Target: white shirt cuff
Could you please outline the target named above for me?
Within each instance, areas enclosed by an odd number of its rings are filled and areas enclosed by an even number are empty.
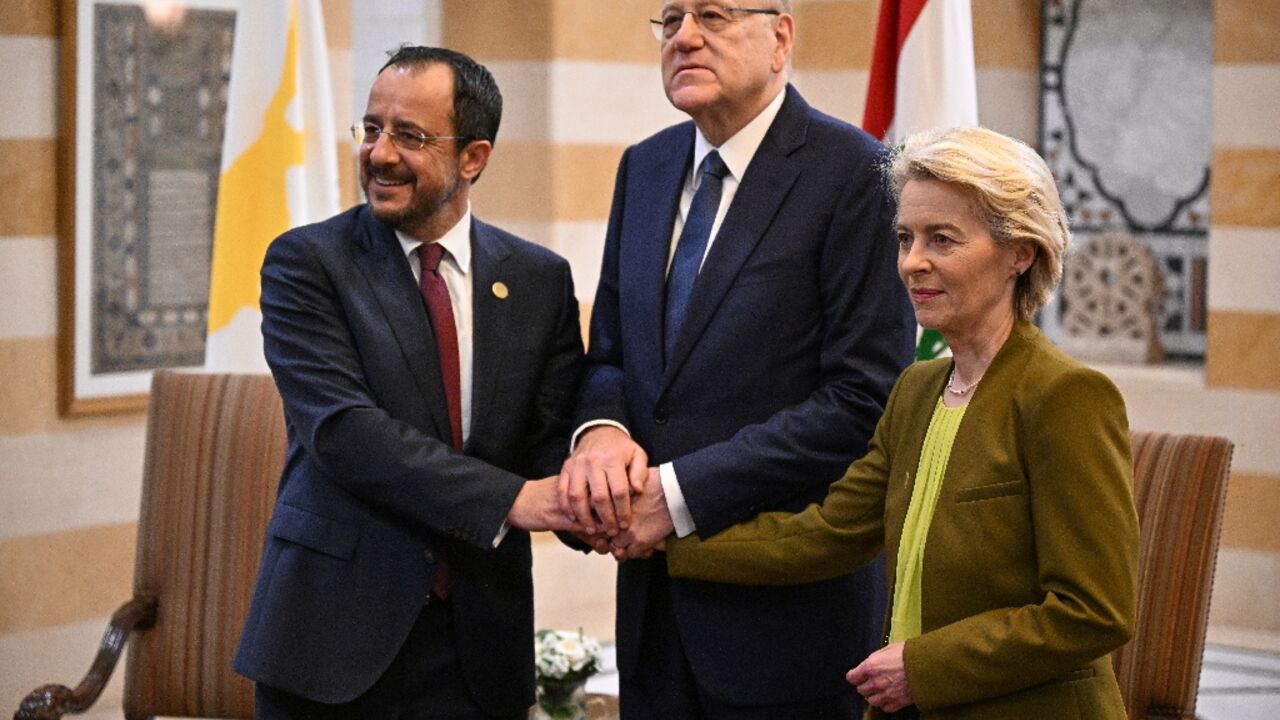
[[[590,421],[584,423],[576,429],[572,436],[569,450],[570,454],[576,449],[576,445],[581,434],[592,428],[603,425],[615,427],[622,431],[630,437],[628,429],[622,424],[615,421],[604,419],[599,419]]]
[[[492,542],[492,548],[496,549],[505,538],[511,526],[504,520],[496,536]]]
[[[695,524],[684,498],[677,479],[673,464],[668,462],[659,466],[660,479],[668,509],[676,536],[682,538],[692,534],[695,530]]]

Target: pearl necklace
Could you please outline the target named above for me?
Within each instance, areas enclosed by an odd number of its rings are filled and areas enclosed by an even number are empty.
[[[976,387],[981,380],[982,376],[968,385],[961,388],[956,388],[954,384],[956,379],[956,374],[954,366],[946,386],[947,390],[958,396],[964,396]]]

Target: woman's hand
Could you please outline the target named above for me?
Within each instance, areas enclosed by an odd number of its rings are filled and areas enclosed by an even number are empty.
[[[903,657],[904,644],[900,642],[891,644],[871,654],[861,663],[846,674],[846,678],[871,705],[886,712],[894,712],[915,703],[908,684]]]

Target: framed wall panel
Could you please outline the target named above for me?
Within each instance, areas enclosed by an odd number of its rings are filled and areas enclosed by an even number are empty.
[[[1040,148],[1057,180],[1077,249],[1100,237],[1120,233],[1136,239],[1155,258],[1162,288],[1154,322],[1166,357],[1199,362],[1205,349],[1208,253],[1213,12],[1210,0],[1169,0],[1160,4],[1139,0],[1042,0],[1042,42]],[[1058,295],[1042,313],[1041,321],[1050,336],[1062,343],[1064,304]],[[1063,286],[1071,283],[1070,267]]]
[[[73,414],[135,410],[144,407],[152,370],[164,367],[198,366],[203,362],[207,317],[209,266],[237,0],[159,3],[136,0],[62,0],[60,6],[61,44],[59,134],[59,396],[62,413]]]

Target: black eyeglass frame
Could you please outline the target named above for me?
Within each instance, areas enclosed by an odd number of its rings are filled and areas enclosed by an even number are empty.
[[[742,8],[721,6],[711,3],[704,6],[698,10],[686,10],[681,12],[670,33],[667,32],[667,21],[675,19],[671,17],[649,20],[651,31],[655,38],[662,43],[666,43],[678,33],[683,24],[685,15],[693,15],[695,23],[700,29],[711,34],[717,34],[728,28],[708,29],[700,16],[700,11],[709,7],[713,7],[726,13],[736,13],[780,16],[782,11],[769,8]],[[733,15],[729,15],[724,19],[728,20]]]

